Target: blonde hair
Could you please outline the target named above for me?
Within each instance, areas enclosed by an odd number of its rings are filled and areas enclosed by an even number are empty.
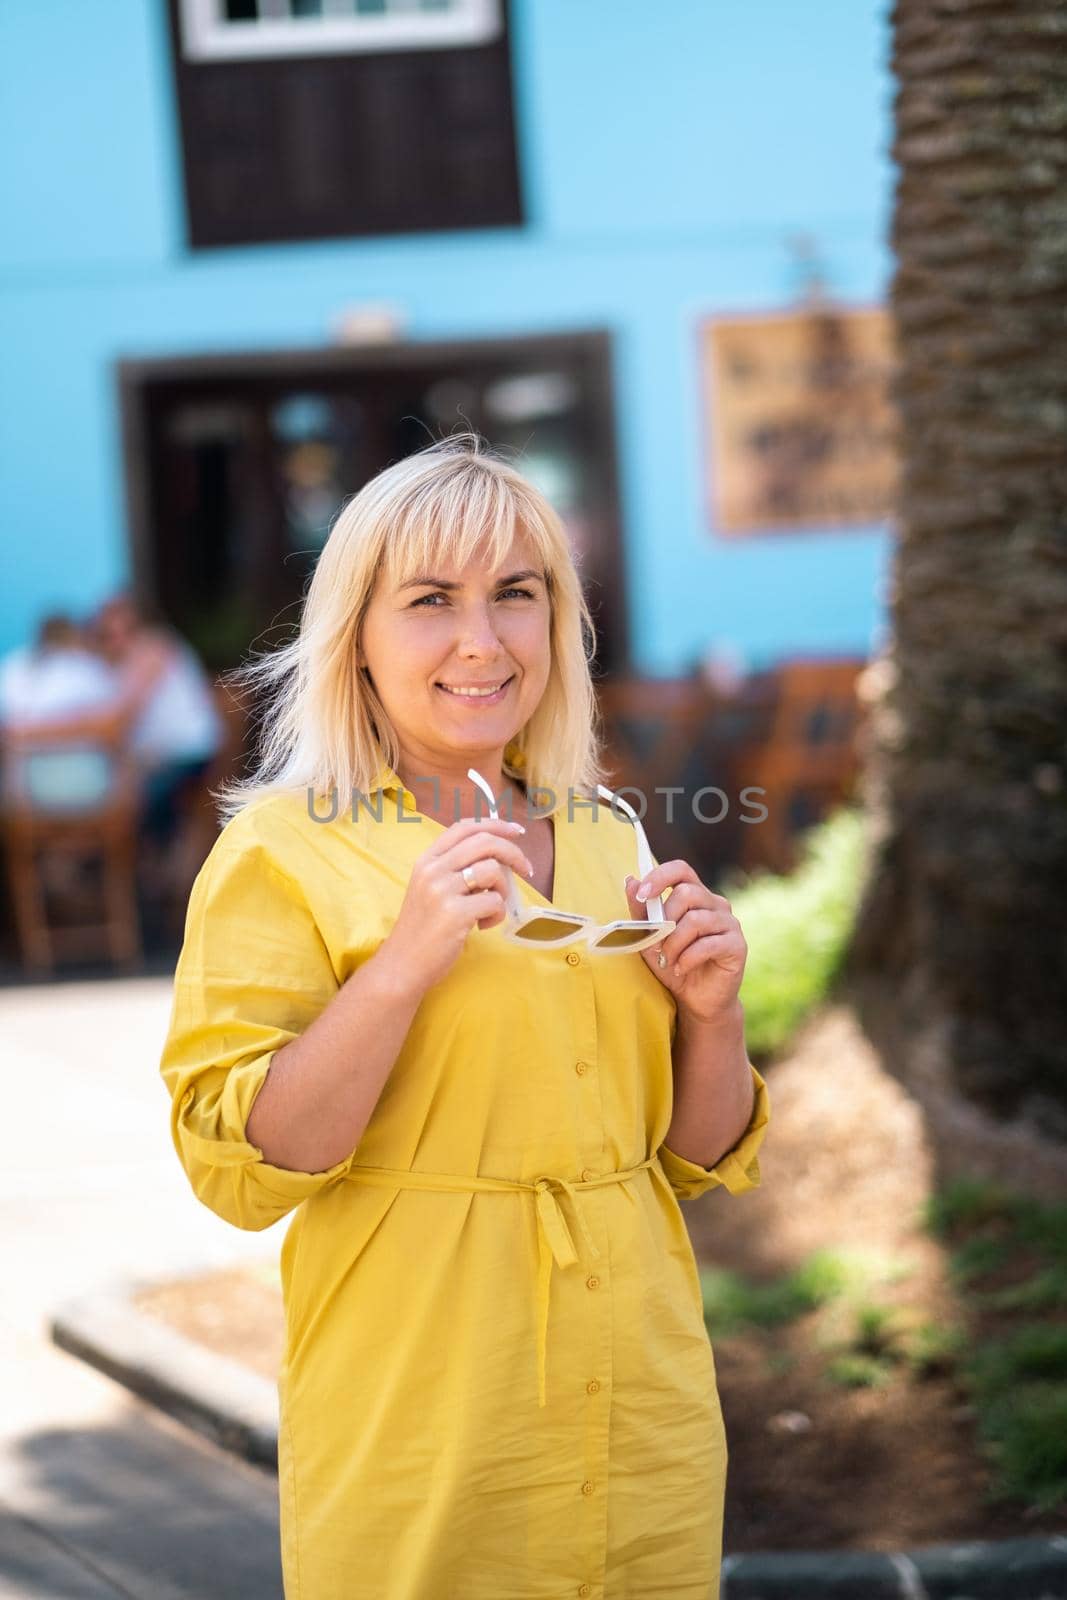
[[[564,525],[547,500],[515,467],[491,451],[476,433],[452,435],[395,463],[372,479],[344,505],[331,529],[306,592],[297,638],[226,674],[225,681],[263,694],[257,757],[250,774],[211,790],[226,821],[260,797],[280,791],[313,791],[317,797],[336,791],[343,812],[354,792],[368,793],[384,762],[395,768],[400,755],[397,736],[367,674],[356,665],[363,623],[377,580],[398,584],[417,573],[433,570],[439,557],[464,567],[484,545],[494,566],[502,563],[517,532],[527,535],[545,577],[551,607],[549,677],[539,706],[507,746],[503,770],[523,782],[542,815],[554,812],[572,790],[587,793],[603,780],[596,700],[591,671],[595,632]]]

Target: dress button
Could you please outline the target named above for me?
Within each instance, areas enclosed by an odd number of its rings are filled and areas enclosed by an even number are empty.
[[[573,967],[580,964],[581,957],[574,951],[568,953],[566,957],[567,963]]]
[[[591,1275],[586,1279],[586,1284],[589,1289],[595,1289],[599,1287],[600,1281],[599,1277],[595,1275]]]
[[[581,1182],[589,1182],[596,1175],[593,1169],[583,1168],[581,1174]]]
[[[601,1386],[598,1380],[594,1379],[587,1384],[587,1393],[592,1394],[599,1392]]]
[[[588,1496],[592,1495],[595,1487],[592,1481],[586,1480],[581,1486],[581,1491],[583,1495]]]
[[[592,1592],[591,1585],[584,1583],[579,1586],[577,1593],[579,1597],[588,1597]]]
[[[580,1060],[575,1063],[575,1070],[578,1075],[584,1075],[588,1070],[588,1064],[585,1062]]]

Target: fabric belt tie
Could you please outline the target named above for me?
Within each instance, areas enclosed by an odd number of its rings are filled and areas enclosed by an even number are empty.
[[[601,1254],[589,1230],[577,1200],[578,1192],[627,1180],[658,1163],[655,1154],[632,1168],[611,1171],[585,1180],[570,1180],[547,1175],[528,1182],[400,1169],[389,1169],[353,1164],[345,1174],[345,1180],[379,1187],[417,1189],[441,1192],[528,1192],[534,1195],[538,1231],[537,1358],[539,1407],[546,1405],[547,1326],[553,1260],[562,1269],[577,1263],[579,1257],[556,1191],[563,1190],[569,1198],[583,1236],[591,1254],[598,1259]]]

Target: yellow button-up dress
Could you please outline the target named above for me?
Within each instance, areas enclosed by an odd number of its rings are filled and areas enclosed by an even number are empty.
[[[224,827],[192,888],[162,1062],[176,1150],[198,1199],[235,1226],[258,1231],[294,1212],[280,1250],[287,1338],[279,1382],[281,1551],[286,1600],[718,1600],[727,1447],[696,1264],[678,1202],[721,1185],[736,1195],[760,1183],[758,1152],[770,1116],[767,1087],[754,1067],[755,1110],[742,1139],[709,1170],[680,1157],[663,1143],[671,1118],[675,1001],[639,956],[601,956],[584,945],[534,950],[475,927],[450,973],[425,995],[364,1134],[350,1157],[317,1174],[274,1167],[245,1137],[246,1121],[276,1051],[300,1034],[393,928],[414,862],[441,832],[388,766],[356,808],[313,812],[305,792],[261,796]],[[634,829],[608,806],[581,800],[556,812],[553,904],[608,920],[629,916],[623,877],[638,870]],[[516,874],[519,893],[535,906],[550,903]]]

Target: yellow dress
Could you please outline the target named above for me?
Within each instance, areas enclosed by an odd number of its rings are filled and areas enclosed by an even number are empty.
[[[755,1186],[770,1107],[765,1082],[753,1066],[756,1104],[748,1130],[711,1170],[679,1157],[662,1143],[671,1118],[675,1001],[638,956],[600,956],[584,945],[532,950],[475,927],[450,973],[425,995],[363,1137],[350,1157],[317,1174],[276,1168],[245,1140],[245,1124],[275,1051],[302,1032],[393,927],[413,863],[441,832],[387,765],[356,811],[317,821],[303,792],[260,797],[223,828],[191,892],[160,1071],[170,1095],[173,1143],[198,1199],[236,1227],[260,1231],[295,1210],[280,1251],[287,1340],[279,1382],[281,1551],[286,1600],[718,1600],[727,1447],[696,1264],[678,1203],[720,1185],[736,1195]],[[623,876],[637,871],[635,830],[606,804],[580,800],[556,813],[553,904],[608,920],[628,916]],[[550,903],[516,874],[520,894],[535,906]]]

